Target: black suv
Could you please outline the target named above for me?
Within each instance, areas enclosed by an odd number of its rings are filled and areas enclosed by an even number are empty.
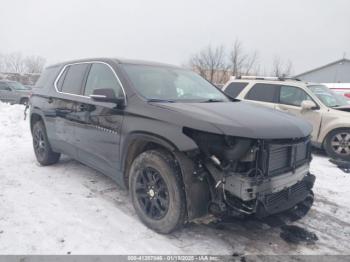
[[[193,72],[169,65],[138,61],[103,58],[99,59],[74,61],[51,66],[46,69],[37,83],[30,100],[30,120],[35,154],[40,165],[50,165],[58,162],[61,152],[113,178],[116,182],[130,190],[133,204],[137,214],[147,226],[158,232],[169,233],[189,221],[207,214],[237,216],[254,215],[261,217],[291,209],[307,212],[313,202],[312,189],[315,177],[309,173],[311,125],[290,115],[229,98],[217,88]]]

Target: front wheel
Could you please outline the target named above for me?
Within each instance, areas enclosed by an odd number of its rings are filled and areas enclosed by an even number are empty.
[[[343,160],[350,161],[350,129],[338,129],[330,132],[327,136],[324,147],[327,154],[331,157],[335,159],[339,159]]]
[[[171,232],[176,229],[180,228],[184,223],[186,206],[185,195],[183,190],[180,171],[171,155],[162,150],[149,150],[139,155],[133,162],[130,170],[129,183],[129,187],[133,204],[137,214],[143,223],[157,232],[166,234]]]
[[[54,164],[58,162],[61,154],[53,152],[49,143],[45,127],[42,121],[39,121],[34,124],[32,132],[33,136],[33,145],[35,154],[38,162],[43,166],[50,165]]]

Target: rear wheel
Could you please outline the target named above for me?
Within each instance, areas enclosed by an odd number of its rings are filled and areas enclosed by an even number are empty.
[[[23,98],[20,100],[20,104],[27,105],[28,103],[28,98]]]
[[[335,159],[341,159],[343,160],[350,161],[350,129],[338,129],[331,131],[327,136],[324,147],[325,147],[325,150],[329,156]]]
[[[180,228],[184,224],[186,204],[184,190],[183,192],[180,172],[176,165],[172,156],[165,151],[161,150],[149,150],[139,155],[133,162],[130,170],[129,183],[129,187],[133,204],[137,214],[140,218],[142,222],[152,229],[160,233],[169,233],[176,229]]]
[[[35,154],[38,162],[43,166],[50,165],[57,163],[60,157],[60,154],[58,153],[53,152],[49,143],[47,136],[45,127],[42,121],[39,121],[34,124],[32,134],[33,132],[33,145]]]

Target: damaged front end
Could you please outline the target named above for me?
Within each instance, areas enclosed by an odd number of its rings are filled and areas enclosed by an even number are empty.
[[[313,202],[312,188],[316,178],[309,173],[309,164],[311,160],[311,145],[309,137],[298,139],[268,140],[242,138],[208,133],[184,127],[184,133],[195,141],[199,149],[194,152],[190,152],[189,156],[195,164],[194,176],[202,181],[207,181],[210,193],[210,200],[206,210],[215,215],[223,215],[238,216],[255,214],[259,218],[301,206],[307,212]]]

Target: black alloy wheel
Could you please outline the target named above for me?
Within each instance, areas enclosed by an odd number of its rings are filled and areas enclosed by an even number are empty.
[[[140,171],[137,178],[136,187],[136,192],[137,198],[142,208],[145,213],[149,218],[158,220],[164,217],[168,210],[169,206],[169,194],[168,189],[163,179],[157,170],[151,167],[146,167]]]
[[[32,130],[33,142],[33,146],[34,150],[37,160],[41,165],[45,166],[54,164],[58,162],[60,157],[60,153],[59,153],[52,151],[46,132],[45,124],[41,121],[37,121],[34,125]]]
[[[186,216],[186,201],[181,172],[177,162],[175,160],[173,155],[167,151],[162,149],[155,149],[143,152],[134,159],[131,165],[129,173],[129,187],[133,205],[137,214],[142,222],[150,228],[160,233],[167,234],[182,227],[185,222]]]
[[[33,137],[33,142],[34,148],[36,155],[40,157],[40,158],[44,158],[46,151],[46,145],[44,136],[43,131],[43,130],[37,128],[37,129],[34,130]]]

